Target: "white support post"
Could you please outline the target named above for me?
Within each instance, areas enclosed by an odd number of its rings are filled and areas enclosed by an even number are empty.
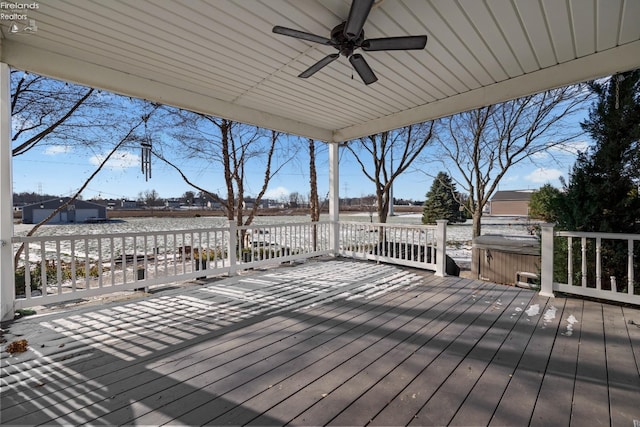
[[[331,225],[330,247],[333,256],[339,256],[339,250],[339,198],[339,143],[329,143],[329,213]]]
[[[546,297],[554,297],[553,289],[554,259],[554,224],[541,224],[541,282],[540,295]]]
[[[229,229],[228,249],[229,263],[229,276],[233,276],[237,274],[238,260],[238,246],[237,231],[237,227],[233,219],[228,221]]]
[[[437,247],[436,252],[436,267],[435,276],[442,277],[446,276],[446,240],[447,220],[436,220],[437,227],[436,232],[436,243]]]
[[[11,134],[11,114],[10,75],[9,65],[0,62],[0,267],[0,321],[12,320],[14,316],[15,290],[15,280],[13,260],[13,247],[11,242],[13,234],[12,173]]]

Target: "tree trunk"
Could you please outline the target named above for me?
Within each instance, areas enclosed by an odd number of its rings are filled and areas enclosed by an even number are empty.
[[[386,223],[388,214],[388,189],[378,187],[377,192],[376,190],[377,196],[377,208],[378,222],[382,223]]]
[[[482,208],[476,208],[472,215],[472,242],[481,235],[481,226]],[[472,246],[471,271],[474,278],[478,278],[480,271],[480,257],[479,250]]]
[[[309,156],[310,178],[310,190],[309,205],[311,221],[314,222],[318,222],[320,217],[320,210],[317,186],[317,174],[315,162],[315,143],[313,139],[309,139]],[[317,249],[317,225],[314,223],[312,233],[312,247],[315,252]]]

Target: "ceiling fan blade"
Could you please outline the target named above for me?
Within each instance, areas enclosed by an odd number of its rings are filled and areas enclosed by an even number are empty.
[[[361,48],[366,51],[402,50],[413,50],[424,49],[427,42],[427,35],[422,36],[391,37],[384,38],[368,39],[362,42]]]
[[[308,78],[327,65],[336,60],[339,56],[339,54],[330,54],[319,61],[297,76],[303,78]]]
[[[353,0],[351,6],[348,18],[344,28],[344,36],[349,40],[355,40],[360,36],[365,22],[369,14],[374,3],[374,0]]]
[[[358,54],[355,54],[348,58],[350,62],[358,73],[365,84],[368,85],[378,80],[373,71],[368,64],[362,55]]]
[[[317,43],[328,45],[332,45],[332,41],[330,39],[313,34],[301,31],[280,26],[274,26],[272,31],[274,33],[305,40]]]

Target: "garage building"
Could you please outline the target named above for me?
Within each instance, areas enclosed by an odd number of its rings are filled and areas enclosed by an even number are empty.
[[[529,204],[534,190],[517,190],[513,191],[497,191],[490,201],[490,215],[495,216],[528,216],[529,212]]]
[[[74,200],[49,221],[49,223],[80,223],[107,218],[107,211],[106,206],[82,200]],[[24,206],[22,210],[22,222],[26,224],[37,224],[47,217],[59,207],[70,200],[70,197],[53,199],[29,205]]]

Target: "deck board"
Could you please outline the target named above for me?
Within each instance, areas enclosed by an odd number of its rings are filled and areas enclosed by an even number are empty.
[[[408,385],[378,414],[372,420],[373,425],[407,424],[412,421],[428,397],[432,395],[454,370],[470,349],[472,340],[480,334],[474,324],[483,313],[496,313],[490,310],[491,304],[501,297],[508,289],[503,286],[496,285],[488,288],[486,294],[476,290],[468,300],[470,304],[453,319],[440,331],[424,346],[414,353],[407,362],[418,369],[414,377]]]
[[[374,354],[375,346],[382,336],[399,327],[408,321],[399,315],[409,310],[413,310],[416,305],[425,301],[419,291],[407,295],[404,303],[385,312],[385,315],[365,329],[361,325],[357,325],[358,321],[354,322],[351,329],[342,334],[336,344],[341,344],[324,357],[320,358],[316,356],[324,356],[322,353],[316,353],[312,359],[305,360],[305,369],[299,373],[294,371],[295,376],[280,382],[276,381],[269,382],[269,387],[258,388],[262,392],[255,396],[244,394],[239,398],[244,398],[243,407],[248,407],[254,410],[263,411],[276,403],[292,389],[295,393],[300,393],[300,384],[311,383],[318,378],[327,377],[340,380],[343,376],[335,374],[335,370],[331,375],[326,375],[328,369],[344,369],[343,365],[348,363],[366,350],[368,354]],[[246,415],[239,408],[237,410],[211,417],[210,422],[217,424],[228,422],[235,424],[251,421],[251,418],[246,419]],[[292,372],[285,367],[284,372]],[[398,308],[402,309],[400,314]],[[288,403],[290,413],[290,402]]]
[[[640,321],[640,309],[573,298],[544,298],[529,290],[453,277],[438,278],[427,272],[381,264],[341,260],[321,260],[294,266],[258,271],[123,302],[114,301],[103,306],[81,307],[13,322],[9,333],[29,339],[29,351],[19,355],[2,354],[1,404],[0,421],[4,424],[39,424],[224,425],[569,425],[631,425],[640,418],[639,329],[628,321]],[[572,315],[579,323],[567,322]]]
[[[556,337],[559,320],[555,319],[544,326],[543,315],[552,305],[543,297],[535,296],[528,310],[535,306],[539,307],[539,313],[534,315],[528,315],[522,319],[527,322],[535,323],[536,327],[535,332],[525,348],[521,349],[521,357],[516,368],[513,373],[491,420],[489,425],[528,425],[538,398],[539,392],[546,368]]]
[[[371,363],[382,358],[396,347],[415,333],[424,323],[418,318],[436,305],[445,304],[446,298],[452,299],[453,289],[435,295],[424,301],[420,301],[414,298],[411,305],[406,312],[386,325],[377,335],[377,341],[368,347],[360,349],[358,353],[353,353],[348,360],[343,357],[344,363],[327,374],[330,370],[339,360],[332,358],[324,358],[312,364],[257,396],[243,403],[255,410],[259,408],[263,416],[253,419],[246,417],[239,408],[223,416],[211,420],[212,423],[224,424],[230,422],[241,424],[247,423],[261,425],[270,417],[278,419],[285,419],[290,415],[292,402],[287,401],[284,407],[274,408],[294,393],[298,395],[295,406],[301,408],[310,406],[324,394],[328,394],[331,386],[325,380],[332,380],[343,381],[358,370],[357,365],[361,371]],[[417,315],[410,312],[415,310],[419,305],[423,311]],[[304,393],[300,390],[300,384],[307,384]],[[343,371],[346,375],[341,375],[339,371]],[[305,404],[303,397],[308,397]]]
[[[451,297],[437,305],[441,313],[439,317],[425,321],[423,314],[419,315],[417,327],[391,337],[398,342],[391,350],[384,354],[332,392],[332,399],[346,400],[352,390],[358,390],[358,396],[346,402],[348,406],[337,416],[330,420],[330,424],[354,425],[366,424],[370,419],[372,415],[381,410],[406,383],[415,369],[407,366],[405,362],[434,336],[437,331],[441,330],[454,313],[453,306],[463,304],[456,298]],[[303,415],[300,420],[310,415]],[[405,332],[412,332],[410,336]]]
[[[609,388],[609,402],[612,425],[623,426],[632,415],[637,412],[638,402],[640,402],[640,375],[638,375],[638,366],[630,347],[631,341],[621,307],[605,305],[603,309],[604,319],[604,331],[608,382],[612,385]]]
[[[566,330],[567,318],[582,310],[582,300],[570,299],[561,307],[552,302],[553,306],[557,309],[556,316],[559,321],[558,326],[559,332],[556,336],[556,341],[552,350],[540,391],[540,396],[553,396],[553,399],[539,399],[532,415],[531,425],[541,427],[556,423],[560,425],[570,425],[571,411],[566,408],[571,408],[573,399],[576,367],[580,342],[577,334],[568,334]]]
[[[573,406],[570,425],[577,426],[589,424],[594,426],[609,425],[610,421],[607,376],[602,310],[593,309],[585,309],[583,305],[582,317],[577,317],[581,325],[580,332],[580,340],[589,342],[590,346],[580,346],[578,357],[574,389]]]

